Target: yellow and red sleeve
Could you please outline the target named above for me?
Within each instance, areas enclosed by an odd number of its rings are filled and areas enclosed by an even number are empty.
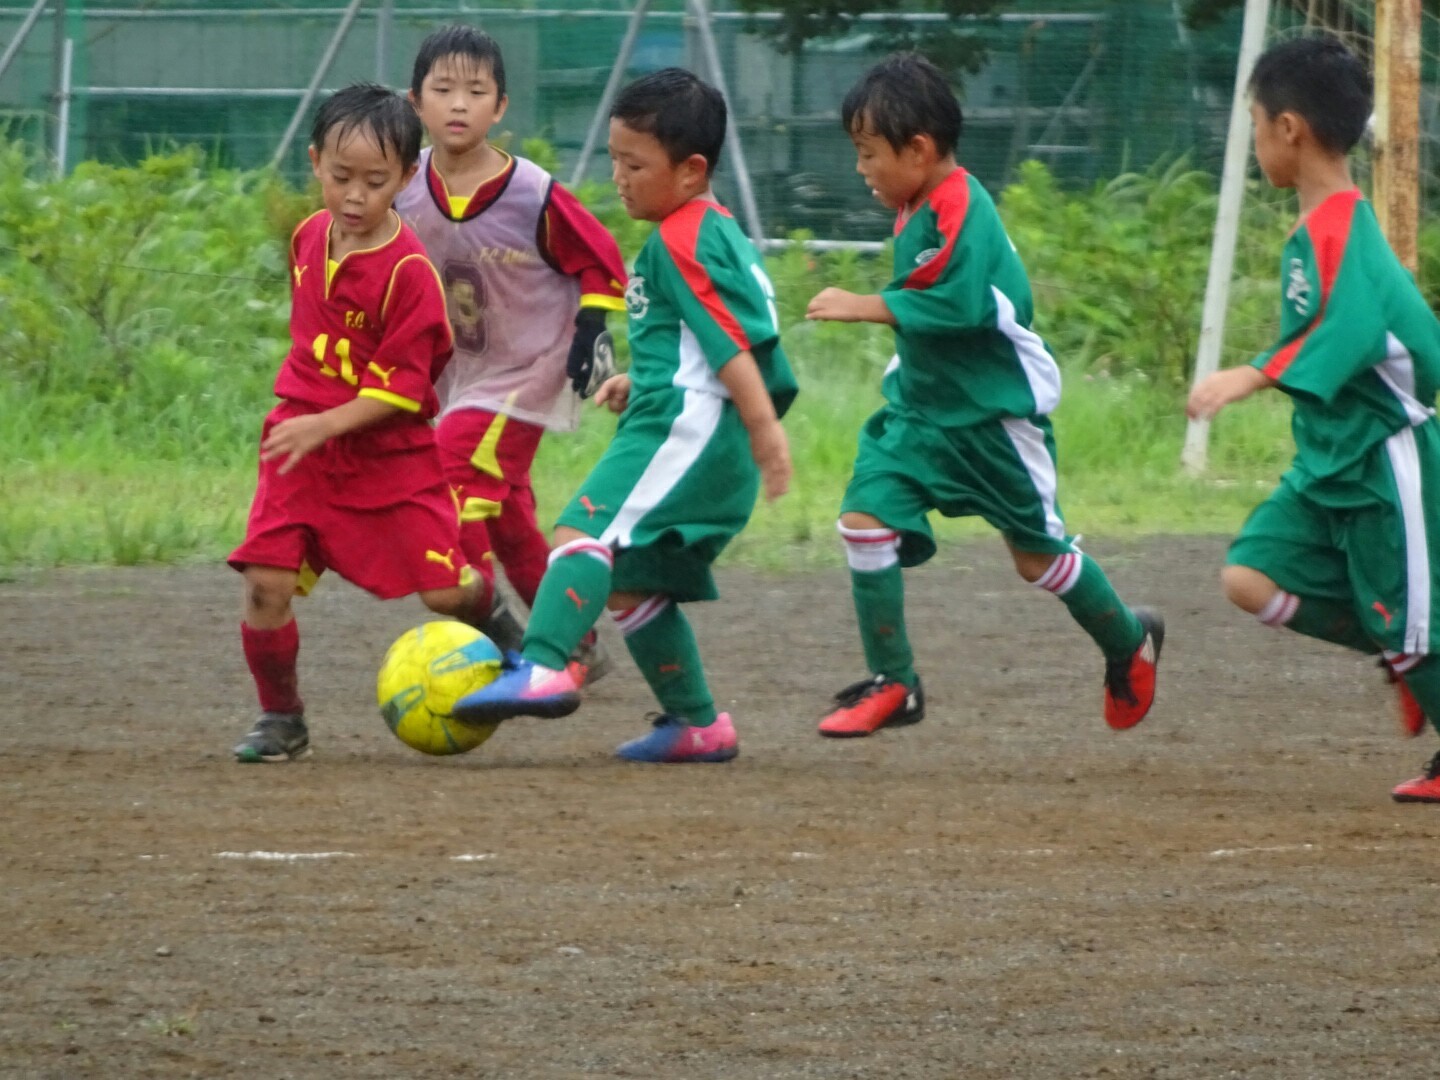
[[[616,240],[570,191],[555,182],[540,224],[539,245],[550,263],[559,272],[578,279],[581,290],[581,307],[623,312],[626,274],[622,257]]]

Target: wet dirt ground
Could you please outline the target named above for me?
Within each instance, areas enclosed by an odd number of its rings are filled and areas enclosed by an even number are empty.
[[[1262,626],[1224,605],[1214,584],[1225,542],[1211,537],[1091,545],[1128,599],[1160,606],[1169,622],[1157,707],[1139,729],[1114,734],[1099,719],[1100,658],[1058,603],[1019,582],[995,543],[964,543],[909,576],[910,620],[930,703],[926,722],[864,740],[824,741],[813,730],[830,692],[863,674],[843,572],[782,577],[722,570],[723,601],[691,609],[718,699],[736,714],[743,754],[729,766],[642,767],[613,760],[613,745],[642,731],[649,695],[625,656],[571,719],[514,721],[471,755],[430,760],[397,743],[375,713],[372,674],[389,641],[427,615],[412,601],[382,604],[335,580],[300,605],[302,677],[316,754],[286,766],[236,766],[228,750],[252,719],[252,693],[238,644],[239,579],[223,567],[52,572],[0,584],[0,798],[0,1077],[969,1077],[1416,1077],[1434,1072],[1440,1022],[1431,976],[1440,958],[1440,807],[1394,805],[1389,787],[1419,772],[1437,739],[1399,740],[1388,687],[1364,659]]]

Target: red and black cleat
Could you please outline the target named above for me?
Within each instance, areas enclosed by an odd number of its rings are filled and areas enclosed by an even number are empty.
[[[1145,632],[1138,648],[1126,659],[1107,661],[1104,683],[1104,714],[1106,722],[1112,729],[1125,730],[1133,727],[1143,720],[1153,705],[1156,687],[1156,670],[1165,634],[1165,623],[1159,613],[1147,608],[1135,608],[1134,613]]]
[[[820,722],[818,730],[821,735],[834,738],[848,738],[868,736],[883,727],[913,724],[923,719],[925,712],[923,688],[918,678],[913,689],[884,676],[876,676],[848,686],[836,695],[834,709]]]
[[[1423,775],[1402,783],[1392,790],[1393,801],[1405,803],[1440,803],[1440,752],[1437,752],[1427,766]]]

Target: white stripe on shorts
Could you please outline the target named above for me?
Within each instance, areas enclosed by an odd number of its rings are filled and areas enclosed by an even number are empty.
[[[1396,484],[1404,528],[1406,571],[1406,620],[1404,652],[1413,655],[1428,654],[1431,616],[1430,559],[1418,449],[1413,428],[1406,428],[1386,439],[1386,449]]]
[[[654,510],[675,487],[701,455],[720,423],[725,401],[712,393],[696,390],[685,390],[682,411],[672,423],[668,436],[660,446],[610,524],[598,539],[612,548],[624,548],[631,545],[634,528],[649,513]]]
[[[1003,419],[1002,423],[1028,474],[1043,508],[1046,534],[1062,541],[1066,535],[1065,526],[1056,509],[1057,479],[1054,462],[1046,446],[1044,432],[1029,419],[1012,417]]]

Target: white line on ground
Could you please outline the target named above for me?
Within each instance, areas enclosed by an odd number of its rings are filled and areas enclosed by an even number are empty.
[[[1242,848],[1227,848],[1217,849],[1209,853],[1211,858],[1235,857],[1240,855],[1295,852],[1320,850],[1318,845],[1307,843],[1295,845],[1283,845]]]
[[[224,851],[216,853],[216,858],[245,859],[267,861],[296,861],[355,857],[355,853],[340,851],[316,852],[295,852],[253,851],[247,852]]]

